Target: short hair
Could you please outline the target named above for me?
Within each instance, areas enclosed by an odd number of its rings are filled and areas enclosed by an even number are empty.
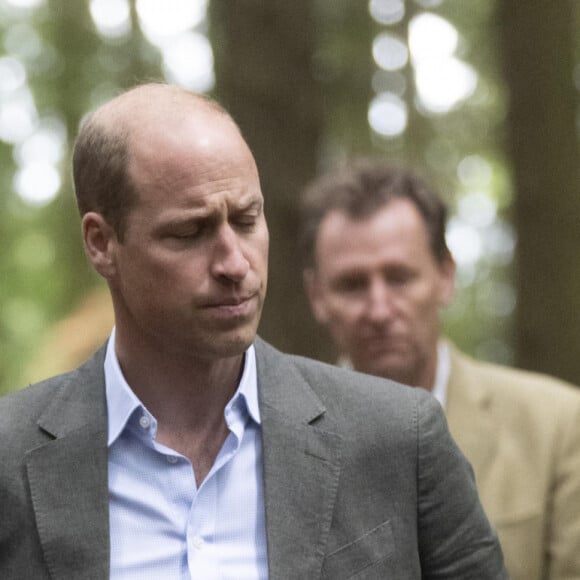
[[[394,199],[406,199],[413,203],[420,213],[426,225],[432,254],[439,264],[451,255],[445,239],[445,230],[447,215],[447,207],[434,189],[430,188],[417,174],[406,168],[391,166],[379,161],[365,159],[352,162],[343,168],[317,178],[306,187],[301,196],[300,203],[300,226],[299,243],[305,267],[315,267],[315,249],[319,228],[325,217],[333,210],[344,212],[351,219],[358,220],[370,217]]]
[[[162,95],[172,101],[197,103],[232,119],[225,109],[218,103],[205,95],[188,91],[179,87],[158,83],[148,83],[133,88],[115,98],[87,116],[82,123],[74,146],[73,159],[73,176],[76,199],[81,216],[90,211],[99,212],[114,230],[121,243],[124,237],[128,214],[137,202],[138,195],[129,173],[130,140],[131,132],[131,110],[140,109],[139,98],[157,95]]]
[[[128,171],[128,141],[126,131],[110,128],[96,121],[91,114],[82,125],[74,147],[73,160],[73,176],[77,203],[81,216],[90,211],[99,212],[111,226],[119,239],[123,240],[129,210],[134,206],[137,196]]]

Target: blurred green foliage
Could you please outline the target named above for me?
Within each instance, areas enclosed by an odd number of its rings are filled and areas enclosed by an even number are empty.
[[[312,3],[317,35],[316,49],[312,56],[312,75],[323,94],[324,130],[316,156],[320,170],[354,155],[377,155],[417,166],[437,186],[452,208],[455,237],[466,247],[470,244],[480,252],[460,261],[457,298],[448,310],[445,322],[448,333],[466,350],[483,358],[506,362],[513,360],[510,340],[514,295],[511,274],[515,236],[509,221],[512,204],[511,170],[503,147],[507,93],[498,62],[496,0],[428,0],[400,2],[405,14],[389,25],[371,19],[368,3],[339,0],[318,0]],[[88,266],[82,251],[79,221],[70,179],[70,151],[79,122],[85,113],[122,89],[138,82],[168,78],[167,67],[159,48],[147,40],[141,25],[136,0],[128,1],[127,30],[121,34],[103,34],[95,24],[89,0],[0,0],[0,246],[0,392],[16,389],[42,369],[32,368],[56,323],[80,307],[90,290],[104,285]],[[411,59],[398,75],[379,75],[371,54],[374,36],[386,31],[407,43],[411,19],[427,12],[447,20],[458,34],[456,55],[478,74],[475,92],[446,112],[431,112],[418,101]],[[62,140],[62,155],[52,163],[61,177],[57,195],[49,201],[32,201],[21,194],[23,161],[31,136],[44,127]],[[406,130],[387,138],[370,129],[367,119],[368,106],[387,77],[404,85],[401,97],[407,112]],[[12,103],[30,103],[29,129],[16,136],[1,128],[16,123]],[[264,17],[273,5],[257,2],[251,8],[256,11],[256,37],[265,32]],[[196,33],[207,34],[207,20],[196,23]],[[219,23],[213,23],[214,40],[226,42],[218,29]],[[80,326],[74,332],[90,334],[92,328]],[[491,208],[490,220],[479,218]],[[33,170],[29,175],[41,179]],[[214,91],[220,97],[220,85]]]

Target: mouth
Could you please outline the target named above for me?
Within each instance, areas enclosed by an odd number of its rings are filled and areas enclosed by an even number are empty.
[[[212,301],[205,306],[205,310],[210,312],[214,316],[226,318],[243,318],[251,316],[256,312],[257,306],[257,293],[244,296],[236,296],[226,297]]]
[[[256,295],[255,293],[244,296],[235,296],[225,297],[213,300],[209,302],[206,306],[208,308],[233,307],[241,305],[253,299]]]

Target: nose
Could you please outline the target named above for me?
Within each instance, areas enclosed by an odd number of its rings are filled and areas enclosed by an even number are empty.
[[[384,280],[377,278],[372,280],[368,289],[366,312],[367,318],[374,323],[384,323],[390,320],[394,313],[393,295]]]
[[[243,251],[242,245],[242,241],[229,224],[224,224],[217,231],[211,268],[213,276],[219,279],[237,282],[243,280],[248,273],[250,266],[249,262]]]

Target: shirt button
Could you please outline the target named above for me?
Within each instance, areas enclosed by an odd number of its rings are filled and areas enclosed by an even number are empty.
[[[203,539],[199,536],[195,536],[193,539],[193,545],[195,549],[199,550],[203,547],[204,543]]]
[[[177,462],[179,457],[171,455],[167,455],[166,457],[168,462],[172,464],[178,463]]]
[[[150,426],[151,422],[148,416],[144,415],[140,417],[139,422],[140,426],[144,429],[148,429]]]

